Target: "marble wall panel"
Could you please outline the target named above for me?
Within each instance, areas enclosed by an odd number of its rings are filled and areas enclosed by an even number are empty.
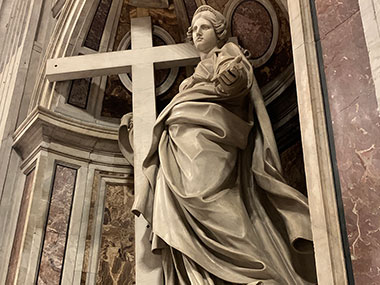
[[[135,219],[131,210],[134,198],[133,193],[133,184],[132,182],[127,185],[110,184],[106,185],[106,192],[101,243],[97,275],[96,284],[123,284],[130,285],[135,284],[135,260],[134,223]]]
[[[92,78],[82,78],[84,79],[73,80],[71,86],[68,101],[68,103],[74,106],[84,109],[86,109],[88,98],[91,82]]]
[[[94,281],[98,284],[135,284],[135,246],[134,235],[135,237],[134,222],[135,218],[131,211],[134,198],[133,193],[133,181],[132,177],[124,184],[106,182],[105,188],[101,187],[103,178],[110,176],[123,178],[122,174],[113,173],[102,171],[95,171],[94,182],[93,180],[89,218],[86,239],[82,273],[81,280],[81,284],[86,284],[90,276],[95,273]],[[96,221],[103,221],[101,228],[101,234],[95,236],[97,226]],[[95,259],[97,263],[97,268],[91,270],[90,265]],[[99,200],[102,196],[101,191],[105,191],[104,202]],[[98,207],[104,207],[104,211]],[[98,217],[103,214],[103,218]],[[100,242],[98,246],[98,238]]]
[[[84,45],[85,46],[94,50],[99,50],[101,40],[109,11],[110,11],[112,0],[101,0],[98,7],[86,38]]]
[[[9,265],[6,282],[6,284],[11,284],[14,280],[16,274],[18,262],[20,257],[22,242],[24,236],[24,232],[26,225],[26,220],[28,212],[32,190],[35,172],[35,168],[27,174],[25,183],[18,217],[17,224],[11,255],[11,259]]]
[[[379,279],[380,257],[380,210],[379,206],[380,200],[380,132],[380,121],[366,44],[357,0],[337,1],[330,1],[316,0],[318,24],[320,28],[321,43],[325,75],[334,136],[337,163],[339,174],[349,244],[353,269],[353,273],[356,284],[377,284]]]
[[[56,167],[51,199],[50,202],[44,239],[38,275],[37,284],[47,284],[51,285],[56,284],[60,284],[67,238],[72,203],[75,186],[76,176],[77,170],[67,167],[58,164]]]

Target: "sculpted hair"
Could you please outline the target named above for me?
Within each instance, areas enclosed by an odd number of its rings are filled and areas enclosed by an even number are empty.
[[[210,6],[206,5],[202,5],[194,13],[191,25],[188,29],[187,34],[187,39],[191,42],[193,42],[192,34],[193,30],[193,24],[195,20],[202,16],[211,23],[214,29],[216,35],[219,41],[218,45],[220,45],[224,44],[227,38],[227,23],[225,18],[221,13]]]

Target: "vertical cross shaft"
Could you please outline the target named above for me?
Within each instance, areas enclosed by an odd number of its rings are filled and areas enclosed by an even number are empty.
[[[156,116],[155,92],[154,71],[154,66],[152,62],[138,65],[132,65],[133,82],[132,85],[133,96],[134,144],[134,182],[135,192],[139,191],[143,177],[142,168],[143,159],[148,153],[152,136],[152,131]],[[141,215],[140,217],[136,219],[135,228],[136,272],[136,284],[161,284],[157,282],[162,278],[161,266],[160,259],[153,255],[150,251],[149,234],[147,234],[147,224]],[[152,29],[150,17],[144,17],[131,19],[131,39],[132,49],[140,49],[152,47]]]

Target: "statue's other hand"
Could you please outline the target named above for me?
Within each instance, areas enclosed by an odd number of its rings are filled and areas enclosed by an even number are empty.
[[[121,120],[121,124],[119,130],[119,145],[120,149],[124,156],[131,165],[133,165],[134,161],[133,154],[134,150],[133,141],[133,116],[132,112],[130,112],[123,116]]]

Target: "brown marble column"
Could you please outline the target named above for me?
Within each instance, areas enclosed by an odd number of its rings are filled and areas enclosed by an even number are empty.
[[[135,218],[133,214],[130,210],[134,200],[132,180],[128,185],[114,184],[106,184],[106,192],[101,241],[97,274],[96,280],[96,284],[120,284],[131,285],[135,284],[135,244],[134,237],[135,233],[134,226]]]
[[[342,197],[354,278],[356,284],[374,284],[379,282],[378,269],[380,265],[380,207],[380,122],[375,92],[359,7],[357,0],[333,1],[315,0],[316,10],[326,87],[336,153],[336,158]]]

